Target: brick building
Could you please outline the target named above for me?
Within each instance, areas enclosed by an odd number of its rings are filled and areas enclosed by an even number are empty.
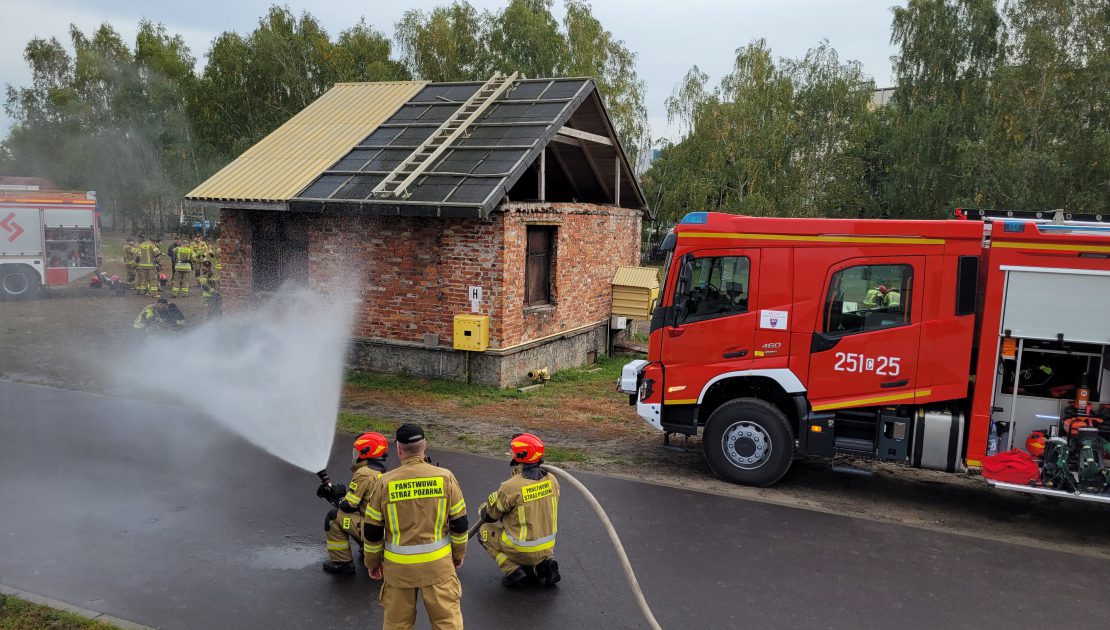
[[[353,283],[361,287],[350,361],[357,368],[506,385],[519,383],[532,368],[558,369],[588,363],[605,351],[611,302],[610,282],[617,266],[638,264],[641,218],[647,206],[591,79],[518,79],[499,75],[484,84],[407,82],[340,84],[187,195],[187,203],[220,210],[224,305],[227,310],[240,308],[291,281],[327,290]],[[480,353],[453,350],[453,316],[473,312],[489,316],[489,349]],[[472,302],[474,286],[480,288],[481,298]]]

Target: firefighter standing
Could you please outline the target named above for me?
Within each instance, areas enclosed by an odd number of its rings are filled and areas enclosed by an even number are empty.
[[[189,276],[192,270],[193,251],[187,243],[175,245],[173,257],[173,274],[172,287],[171,291],[173,296],[187,296],[189,293],[190,286]]]
[[[136,263],[137,279],[135,286],[136,292],[141,295],[153,294],[159,284],[155,270],[161,252],[155,241],[140,235],[141,242],[137,249]]]
[[[129,285],[135,283],[137,275],[136,268],[137,248],[133,238],[127,238],[123,250],[123,259],[126,269],[126,281]]]
[[[351,574],[355,572],[350,546],[349,537],[361,544],[362,525],[367,503],[378,480],[387,469],[386,460],[389,453],[389,446],[385,437],[375,432],[368,432],[357,437],[354,443],[355,461],[351,468],[352,474],[351,482],[345,488],[340,484],[322,484],[316,494],[334,501],[337,506],[329,512],[325,520],[326,541],[329,560],[323,563],[323,570],[330,573]]]
[[[366,509],[364,531],[364,560],[371,578],[384,580],[379,597],[384,609],[384,630],[412,629],[415,625],[417,592],[421,593],[432,628],[439,630],[462,629],[463,625],[460,602],[462,589],[455,570],[463,564],[468,535],[468,524],[462,491],[453,474],[448,470],[431,464],[424,457],[426,446],[423,429],[414,424],[404,424],[396,431],[397,453],[402,462],[399,467],[382,475]]]
[[[206,319],[219,316],[221,311],[221,303],[222,299],[219,289],[219,284],[218,277],[214,271],[212,262],[207,260],[203,262],[202,273],[198,280],[199,284],[202,289],[202,297],[205,308]]]
[[[191,247],[194,254],[193,269],[194,276],[197,280],[199,285],[199,279],[202,275],[203,270],[200,264],[208,259],[211,249],[199,231],[194,237]]]
[[[510,588],[520,585],[526,578],[534,577],[546,586],[554,586],[561,578],[554,551],[558,519],[559,483],[553,476],[539,467],[543,462],[544,444],[537,436],[527,433],[514,435],[510,442],[512,454],[512,475],[493,492],[479,511],[483,524],[478,532],[482,545],[496,562],[502,573],[502,584]]]

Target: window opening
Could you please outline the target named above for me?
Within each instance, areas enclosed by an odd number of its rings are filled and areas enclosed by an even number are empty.
[[[682,294],[674,301],[679,307],[679,324],[748,312],[748,295],[750,271],[750,259],[746,257],[730,256],[697,258],[687,263],[683,271]]]
[[[892,265],[860,265],[840,270],[833,275],[825,305],[824,333],[834,335],[848,335],[900,326],[910,322],[910,306],[912,302],[913,276],[913,265],[896,264]]]

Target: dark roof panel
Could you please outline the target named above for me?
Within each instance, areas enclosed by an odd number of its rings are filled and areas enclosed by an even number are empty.
[[[556,134],[597,90],[591,79],[527,79],[518,81],[488,107],[433,162],[426,164],[400,197],[373,194],[374,187],[409,158],[413,151],[459,111],[467,100],[485,85],[481,82],[428,84],[362,141],[290,202],[291,209],[322,210],[343,208],[385,215],[486,217],[533,163]],[[642,196],[636,195],[635,205],[643,206]]]

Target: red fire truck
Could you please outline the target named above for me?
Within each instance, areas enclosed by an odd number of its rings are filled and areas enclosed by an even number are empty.
[[[95,273],[100,261],[100,239],[96,195],[93,191],[82,192],[57,190],[50,181],[37,178],[0,178],[0,299],[18,299],[35,297],[45,287],[62,286]]]
[[[1101,216],[957,210],[954,220],[849,220],[752,217],[700,212],[687,215],[662,243],[667,256],[659,304],[652,314],[648,357],[625,365],[618,386],[647,422],[668,436],[702,434],[702,448],[711,467],[721,477],[740,484],[767,486],[781,479],[797,456],[816,456],[858,468],[860,460],[882,460],[952,472],[980,466],[987,454],[1025,448],[1032,435],[1053,439],[1065,416],[1073,415],[1078,391],[1091,392],[1087,414],[1094,429],[1100,429],[1100,412],[1110,427],[1110,300],[1110,229]],[[1056,493],[1110,502],[1110,493],[1034,483],[996,485],[1013,490]]]

